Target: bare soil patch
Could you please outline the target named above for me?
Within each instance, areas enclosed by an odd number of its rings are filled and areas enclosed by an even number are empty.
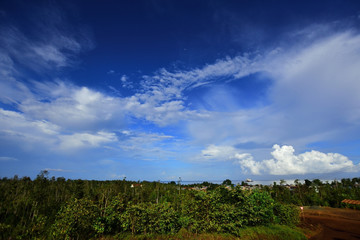
[[[309,239],[314,240],[360,240],[360,211],[356,210],[348,209],[340,209],[324,207],[325,208],[318,208],[314,209],[310,208],[305,208],[303,213],[301,217],[302,222],[301,225],[302,228],[310,230],[311,234],[309,235]]]

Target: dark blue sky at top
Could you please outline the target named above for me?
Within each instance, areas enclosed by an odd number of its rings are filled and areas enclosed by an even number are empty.
[[[304,1],[293,2],[283,1],[116,1],[100,4],[96,1],[86,1],[80,10],[81,20],[90,26],[96,38],[96,48],[87,54],[87,61],[83,63],[87,68],[92,70],[91,74],[86,73],[96,85],[99,78],[104,78],[103,74],[110,69],[126,74],[135,74],[139,71],[144,74],[151,74],[154,70],[163,67],[181,66],[187,68],[197,67],[224,56],[233,56],[242,52],[252,51],[275,44],[282,35],[294,27],[301,27],[313,22],[334,21],[341,19],[345,16],[357,16],[358,10],[351,4],[346,4],[342,1],[335,1],[331,4],[324,4],[324,2]],[[241,34],[236,32],[241,29]],[[80,69],[79,74],[83,74]]]
[[[94,50],[85,52],[81,57],[81,63],[77,68],[66,71],[65,76],[71,71],[71,80],[87,85],[95,87],[101,86],[101,80],[106,85],[108,81],[114,80],[117,76],[105,76],[108,71],[113,70],[120,74],[126,74],[137,80],[142,74],[150,74],[156,70],[163,67],[192,69],[190,68],[199,67],[216,59],[228,56],[234,56],[240,53],[270,48],[283,40],[284,35],[294,28],[300,28],[315,22],[320,23],[358,17],[360,3],[356,1],[291,1],[142,1],[109,1],[101,3],[97,1],[39,1],[31,2],[14,0],[16,1],[2,1],[2,7],[6,12],[5,22],[18,24],[24,32],[36,39],[37,30],[48,23],[48,14],[41,12],[43,7],[58,7],[62,13],[63,20],[67,23],[67,28],[76,31],[80,27],[85,26],[85,31],[94,37]]]
[[[0,176],[14,174],[33,175],[42,169],[53,169],[54,173],[70,177],[105,179],[127,177],[131,179],[173,179],[181,175],[190,180],[217,178],[238,178],[261,175],[265,180],[283,174],[288,177],[346,175],[359,173],[360,153],[358,149],[360,128],[356,90],[360,85],[357,81],[359,57],[360,1],[199,1],[170,1],[166,0],[108,1],[83,0],[71,1],[50,1],[0,0],[0,84],[1,89],[0,108],[0,169]],[[326,159],[314,163],[314,171],[307,159]],[[47,146],[44,152],[38,146]]]

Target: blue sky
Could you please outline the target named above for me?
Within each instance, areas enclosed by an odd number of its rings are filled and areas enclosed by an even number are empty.
[[[359,176],[360,164],[360,2],[354,1],[105,1],[31,1],[8,0],[0,2],[0,177],[11,177],[15,175],[35,177],[41,170],[49,170],[50,176],[89,179],[176,180],[180,177],[184,180],[242,180],[248,178],[264,180],[319,178],[330,179]]]

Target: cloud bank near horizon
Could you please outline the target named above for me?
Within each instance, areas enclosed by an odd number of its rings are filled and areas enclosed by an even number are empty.
[[[274,158],[266,160],[263,160],[259,162],[254,161],[254,160],[250,154],[236,154],[237,163],[240,164],[243,170],[248,170],[255,175],[265,174],[276,175],[302,175],[314,173],[320,174],[325,173],[348,172],[358,172],[360,169],[360,164],[354,165],[354,163],[345,156],[337,153],[324,153],[314,150],[297,155],[294,154],[295,151],[293,147],[285,145],[281,147],[277,144],[273,146],[274,151],[270,153]]]
[[[280,146],[275,144],[271,153],[273,158],[259,161],[255,161],[254,157],[250,153],[242,152],[235,148],[230,146],[220,146],[210,145],[202,151],[200,156],[198,156],[198,161],[210,162],[219,161],[219,162],[228,161],[240,166],[244,172],[248,172],[253,175],[275,175],[279,176],[284,175],[302,175],[315,173],[316,174],[344,172],[358,172],[360,169],[360,164],[356,165],[344,155],[336,153],[325,153],[313,150],[296,155],[293,146],[286,145]]]

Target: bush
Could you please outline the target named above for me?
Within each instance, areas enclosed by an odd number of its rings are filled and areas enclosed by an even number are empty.
[[[52,237],[55,239],[88,239],[94,236],[97,232],[96,228],[98,219],[100,218],[100,214],[99,210],[95,204],[91,201],[86,199],[75,199],[77,198],[71,200],[61,209],[56,218],[55,222],[52,227]]]
[[[143,203],[129,206],[126,210],[122,216],[122,226],[125,231],[129,231],[133,234],[141,234],[156,233],[160,234],[167,233],[176,233],[180,229],[179,218],[177,213],[172,207],[170,203],[166,203],[155,204],[151,203],[147,204]]]
[[[275,202],[271,197],[271,196],[268,192],[258,191],[254,191],[253,193],[249,195],[248,199],[244,202],[245,212],[246,215],[243,217],[246,217],[248,221],[247,225],[250,226],[265,225],[270,223],[273,222],[275,216],[274,215],[273,207]]]
[[[288,205],[277,203],[274,206],[275,222],[279,224],[290,225],[297,225],[300,221],[300,212],[299,207],[298,207],[294,205]]]

